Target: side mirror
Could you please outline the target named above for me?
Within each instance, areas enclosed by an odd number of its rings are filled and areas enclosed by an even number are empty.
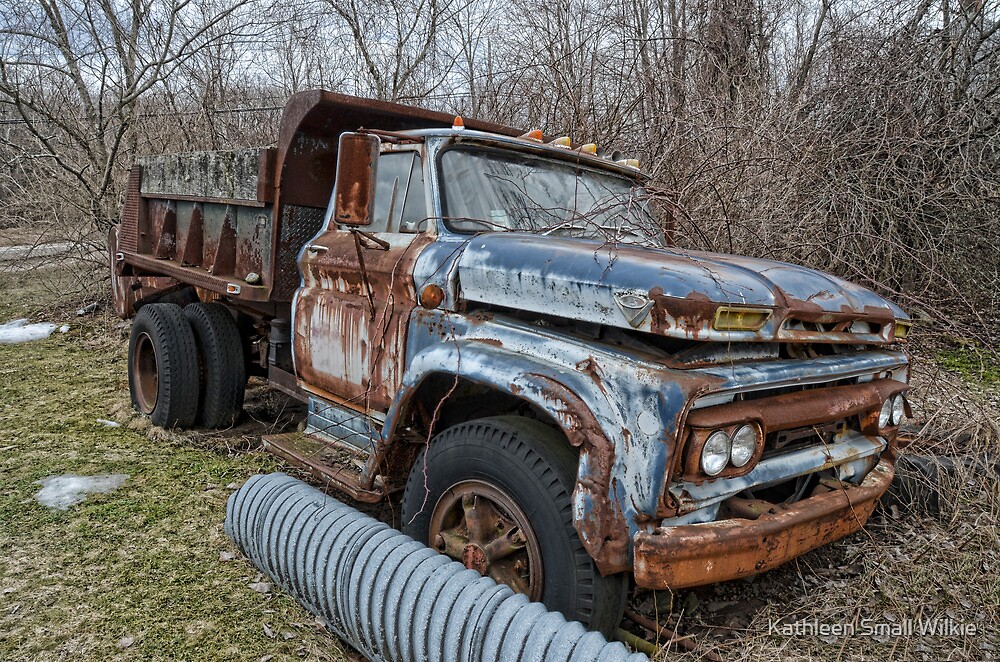
[[[373,222],[374,193],[377,170],[377,164],[381,141],[378,137],[370,134],[345,133],[340,136],[334,198],[334,219],[336,223],[351,226],[367,226]]]

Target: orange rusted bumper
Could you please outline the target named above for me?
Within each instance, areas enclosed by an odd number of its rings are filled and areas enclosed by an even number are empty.
[[[677,589],[714,583],[752,575],[773,568],[806,552],[839,539],[862,528],[870,516],[878,500],[888,488],[893,476],[893,464],[887,459],[882,459],[861,484],[812,496],[789,507],[782,507],[755,520],[729,519],[709,523],[657,528],[653,533],[639,532],[634,537],[634,575],[638,586],[655,589]]]

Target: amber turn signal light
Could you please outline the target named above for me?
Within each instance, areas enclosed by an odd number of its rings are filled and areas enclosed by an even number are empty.
[[[429,309],[437,308],[443,302],[444,296],[442,288],[435,284],[431,284],[424,287],[421,292],[420,298],[420,302],[423,307]]]
[[[771,315],[772,310],[764,308],[750,308],[726,306],[717,308],[713,324],[713,329],[721,331],[756,331],[762,328]]]

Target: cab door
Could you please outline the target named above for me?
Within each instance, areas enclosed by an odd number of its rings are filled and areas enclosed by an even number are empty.
[[[405,366],[405,345],[410,314],[417,302],[412,270],[418,254],[432,240],[428,234],[415,231],[430,226],[420,222],[428,217],[420,148],[418,144],[381,153],[377,162],[372,224],[358,229],[339,226],[332,220],[336,214],[328,214],[327,225],[302,252],[299,265],[303,283],[294,301],[295,366],[301,387],[330,401],[363,412],[386,412],[400,385]]]

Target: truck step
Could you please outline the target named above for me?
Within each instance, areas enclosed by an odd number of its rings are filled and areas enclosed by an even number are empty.
[[[333,443],[299,432],[262,436],[263,443],[266,450],[296,466],[310,472],[313,476],[342,491],[355,500],[367,503],[381,502],[385,494],[376,478],[376,490],[361,486],[363,462],[357,454],[339,447]]]

